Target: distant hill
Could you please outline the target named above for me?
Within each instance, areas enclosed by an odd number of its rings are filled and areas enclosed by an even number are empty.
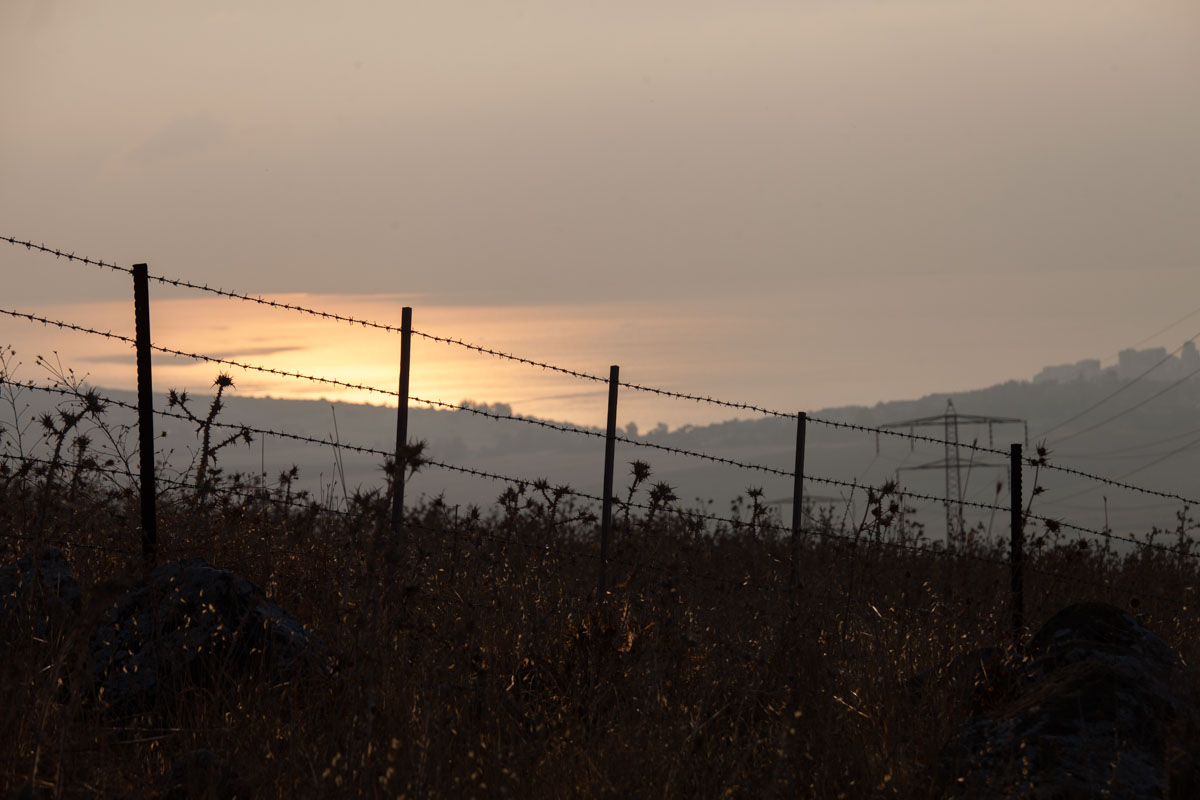
[[[1170,362],[1135,384],[1130,380],[1166,353],[1122,355],[1123,366],[1103,370],[1048,368],[1033,381],[1011,381],[975,391],[813,411],[813,417],[872,427],[946,413],[948,400],[960,414],[1026,418],[1032,447],[1046,431],[1052,463],[1116,478],[1129,472],[1128,482],[1190,497],[1200,496],[1200,384]],[[602,438],[566,434],[516,422],[496,421],[462,411],[411,410],[410,437],[428,442],[427,454],[440,461],[518,478],[542,478],[593,494],[600,494],[604,445]],[[909,469],[944,458],[942,446],[809,424],[805,475],[876,485],[896,475],[907,489],[941,498],[945,491],[945,471]],[[388,451],[394,446],[395,410],[377,406],[230,396],[219,419]],[[265,473],[268,484],[292,464],[299,466],[303,486],[332,499],[381,484],[380,457],[345,452],[339,468],[331,448],[260,436],[252,446],[231,446],[221,452],[219,465],[227,471]],[[763,487],[765,497],[790,515],[791,480],[619,443],[617,486],[625,486],[628,463],[638,458],[651,464],[655,480],[668,481],[687,505],[708,504],[713,513],[726,513],[730,502],[749,487]],[[1180,503],[1095,485],[1061,473],[1044,472],[1039,479],[1046,492],[1035,501],[1035,511],[1095,528],[1104,525],[1106,497],[1108,521],[1116,531],[1175,526]],[[633,427],[623,433],[632,439],[791,471],[794,459],[795,424],[791,419],[761,418],[637,434]],[[491,504],[504,488],[504,483],[427,467],[410,483],[410,498],[443,494],[452,505]],[[997,458],[967,463],[964,456],[961,473],[968,500],[1007,504],[1006,470],[984,466]],[[161,446],[172,453],[170,462],[182,469],[198,447],[194,426],[160,421]],[[1023,426],[961,427],[959,439],[1007,451],[1009,444],[1025,440]],[[810,480],[805,492],[853,519],[863,513],[862,501],[837,488]],[[919,503],[931,535],[941,536],[945,510],[937,503]],[[47,395],[26,391],[27,416],[46,407]],[[967,514],[968,520],[1001,528],[1008,522],[989,514]],[[914,429],[915,433],[943,438],[944,428]],[[104,390],[108,396],[133,402],[133,393]],[[506,405],[479,407],[505,416]],[[1034,477],[1029,470],[1024,481],[1028,491]],[[208,398],[196,396],[198,413]],[[1112,399],[1083,414],[1111,394]],[[0,412],[0,425],[12,423]],[[1080,413],[1077,421],[1056,427]]]

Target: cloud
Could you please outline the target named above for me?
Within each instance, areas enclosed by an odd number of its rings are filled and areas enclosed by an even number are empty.
[[[247,348],[224,352],[208,353],[209,357],[223,359],[237,359],[247,356],[268,356],[280,353],[299,351],[307,349],[299,346],[284,346],[280,347],[269,347]]]
[[[218,121],[209,114],[193,114],[176,118],[160,129],[131,152],[131,160],[143,163],[150,163],[159,161],[177,159],[200,153],[220,143],[225,138],[225,131]]]
[[[270,356],[281,353],[298,351],[306,349],[298,346],[285,346],[281,347],[270,347],[248,348],[231,351],[205,353],[209,358],[228,360],[239,360],[244,357]],[[75,360],[93,364],[113,364],[128,365],[133,357],[130,353],[120,354],[96,355],[77,357]]]

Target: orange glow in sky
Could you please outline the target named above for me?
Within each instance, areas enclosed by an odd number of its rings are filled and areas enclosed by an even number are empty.
[[[233,375],[238,396],[265,396],[394,405],[398,380],[401,336],[394,333],[221,298],[152,300],[151,321],[153,343],[173,349],[385,390],[360,390],[158,353],[153,356],[155,388],[204,392],[219,372]],[[696,358],[685,350],[704,344],[694,339],[696,320],[681,309],[605,305],[565,307],[417,306],[413,329],[446,338],[454,338],[558,366],[607,378],[610,363],[630,362],[621,379],[678,390],[698,390],[685,379],[695,376]],[[464,400],[510,404],[515,413],[602,426],[607,393],[605,385],[413,336],[410,396],[456,404]],[[38,380],[33,356],[57,352],[62,364],[94,385],[132,390],[136,382],[132,350],[122,342],[5,318],[0,321],[0,338],[13,344],[24,363],[21,378]],[[272,299],[400,327],[404,297],[279,295]],[[630,392],[622,400],[622,418],[650,425],[662,421],[677,425],[734,417],[729,409],[666,402]],[[106,302],[50,305],[30,310],[47,317],[131,337],[132,315],[129,303]],[[709,334],[719,338],[720,326],[713,325]]]
[[[399,327],[404,303],[414,305],[414,330],[468,342],[601,377],[618,363],[622,381],[793,412],[916,397],[932,392],[978,388],[1011,379],[1030,379],[1042,366],[1090,357],[1107,358],[1161,325],[1154,311],[1109,320],[1097,336],[1098,308],[1106,294],[1136,296],[1141,276],[1132,272],[1089,287],[1078,274],[1046,275],[1034,296],[1026,280],[1000,277],[971,305],[945,306],[936,276],[877,283],[870,291],[848,296],[834,282],[814,282],[801,298],[761,296],[748,300],[650,302],[637,300],[574,305],[474,306],[422,305],[419,298],[396,296],[281,294],[272,299]],[[152,286],[152,341],[165,347],[384,390],[362,391],[160,354],[153,356],[155,390],[206,391],[219,371],[233,375],[237,394],[392,405],[398,384],[400,335],[214,296],[182,297]],[[468,401],[509,404],[515,413],[593,426],[605,424],[606,386],[414,336],[410,395],[453,404]],[[63,364],[98,386],[133,390],[136,380],[133,355],[127,344],[0,316],[0,344],[13,344],[24,365],[17,377],[42,381],[33,357],[57,352]],[[643,431],[656,425],[708,424],[753,413],[621,390],[619,423],[635,422]],[[14,309],[132,337],[132,302],[39,303],[12,297]],[[1008,325],[988,328],[974,321],[979,309],[1012,310]],[[1147,343],[1174,346],[1194,333],[1190,322]],[[1078,302],[1061,307],[1056,300],[1072,282]],[[920,289],[898,304],[899,284]],[[1190,309],[1190,299],[1170,314]]]
[[[0,234],[159,273],[396,324],[403,304],[414,306],[416,328],[601,376],[619,363],[622,380],[794,412],[968,390],[1035,375],[1043,366],[1111,356],[1135,343],[1176,348],[1194,329],[1142,341],[1200,303],[1200,105],[1194,101],[1200,49],[1196,0],[1019,0],[1003,3],[895,0],[598,3],[536,0],[495,3],[288,3],[178,3],[5,0],[0,9]],[[398,340],[387,334],[152,285],[154,340],[164,345],[391,390],[397,386]],[[411,394],[435,400],[509,403],[517,413],[597,426],[605,420],[605,387],[421,340],[415,341]],[[130,332],[128,277],[0,243],[0,307]],[[133,364],[123,347],[0,317],[0,344],[11,343],[27,363],[52,350],[99,385],[133,388]],[[736,410],[622,392],[619,419],[641,426],[703,424],[739,416]],[[231,369],[239,394],[388,402],[387,396]],[[155,386],[205,390],[221,367],[156,357]]]

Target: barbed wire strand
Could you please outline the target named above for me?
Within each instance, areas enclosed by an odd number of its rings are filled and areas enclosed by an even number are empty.
[[[193,289],[266,306],[393,333],[402,333],[401,327],[357,317],[319,310],[266,298],[195,283],[187,280],[149,274],[148,278],[162,284]],[[482,354],[598,383],[608,383],[608,379],[598,375],[568,368],[471,343],[458,338],[437,335],[414,329],[411,334],[431,341],[459,347]],[[797,413],[780,411],[751,403],[725,400],[713,397],[669,390],[628,382],[619,382],[619,386],[632,390],[739,410],[746,410],[777,418],[796,419]],[[829,420],[809,416],[810,421],[827,426],[943,445],[952,445],[994,454],[1007,455],[1004,451],[892,430]],[[59,256],[60,251],[1,236],[0,240],[28,246]],[[132,270],[76,257],[75,259],[128,272]]]
[[[1051,463],[1040,463],[1036,459],[1025,462],[1030,466],[1073,475],[1107,485],[1147,495],[1181,502],[1191,506],[1200,505],[1200,500],[1193,499],[1174,493],[1150,489],[1068,467],[1064,467]]]
[[[33,250],[71,261],[83,263],[119,272],[132,273],[132,269],[123,267],[110,262],[106,262],[76,255],[73,251],[69,252],[54,248],[50,248],[45,245],[0,235],[0,241],[4,241],[14,245],[27,247],[26,249]]]
[[[288,378],[301,380],[387,396],[398,400],[400,396],[398,391],[286,370],[252,364],[231,359],[222,358],[151,344],[150,348],[156,352]],[[591,437],[603,438],[605,433],[516,415],[501,415],[470,406],[410,396],[411,401],[435,407],[457,410],[497,420],[510,420],[553,430]],[[0,308],[0,314],[60,328],[103,337],[135,346],[137,342],[131,337],[52,319],[33,314]]]
[[[398,392],[365,385],[245,363],[151,345],[152,349],[167,354],[247,369],[277,376],[304,380],[398,398]],[[182,280],[151,276],[154,280],[177,286],[184,286],[261,304],[310,314],[316,316],[396,332],[399,328],[367,320],[307,308],[200,285]],[[945,446],[950,445],[976,452],[1006,457],[1008,453],[998,449],[899,431],[809,416],[809,421],[830,427]],[[1159,491],[1075,469],[1046,462],[1033,457],[1026,457],[1025,464],[1074,475],[1135,492],[1196,505],[1200,502],[1174,493]],[[469,406],[413,397],[410,400],[434,407],[465,411],[494,419],[510,419],[562,432],[602,437],[603,433],[516,415],[499,415]],[[796,415],[754,405],[671,391],[630,383],[620,383],[624,387],[655,394],[738,409],[749,410],[776,417],[794,419]],[[475,345],[459,340],[413,331],[414,335],[582,378],[607,383],[607,379]],[[748,469],[783,475],[791,474],[780,470],[697,453],[683,449],[618,437],[622,441],[635,446],[657,449]],[[0,309],[0,313],[19,318],[134,344],[134,340],[128,337],[21,312]],[[131,270],[7,237],[0,240],[39,250],[53,255],[124,272]]]
[[[877,539],[873,541],[858,534],[853,535],[826,530],[810,531],[822,537],[844,541],[855,546],[884,547],[905,551],[911,554],[973,561],[1006,568],[1010,566],[1009,561],[976,554],[959,552],[943,547]],[[751,583],[748,578],[737,579],[693,573],[681,574],[678,569],[646,562],[629,562],[610,558],[609,563],[630,568],[664,572],[679,578],[712,580],[734,586],[776,592],[789,592],[788,588]],[[348,517],[352,512],[321,505],[314,500],[309,502],[273,497],[264,489],[246,490],[224,486],[223,491],[250,499],[298,508],[310,512],[315,510]],[[1152,597],[1165,602],[1177,603],[1178,599],[1151,592],[1128,589],[1109,583],[1101,583],[1040,569],[1027,563],[1026,568],[1033,573],[1053,578],[1057,581],[1126,592],[1135,596]],[[58,466],[81,467],[90,470],[133,477],[128,471],[91,464],[76,464],[60,460]],[[200,490],[198,485],[158,475],[157,480],[176,488]],[[130,555],[135,551],[63,541],[66,545],[84,547]],[[5,459],[52,465],[50,461],[30,456],[19,457],[8,454]],[[738,520],[707,515],[695,515],[737,526],[754,525]],[[790,528],[759,522],[756,528],[790,533]],[[1069,526],[1081,531],[1103,535],[1103,533],[1078,526]],[[410,527],[424,527],[417,520],[405,520]],[[598,555],[581,552],[572,555],[598,559]],[[1147,546],[1153,543],[1124,540],[1140,546]],[[501,479],[526,483],[534,482],[495,476]],[[641,504],[631,504],[641,508],[650,508]],[[507,541],[494,534],[484,534]],[[1174,550],[1158,547],[1178,555]],[[1030,515],[1030,519],[1046,519]],[[40,537],[25,537],[35,541]],[[545,549],[541,544],[535,547]]]
[[[644,561],[630,561],[617,557],[610,557],[607,561],[610,565],[659,573],[678,579],[722,584],[731,588],[747,589],[776,594],[786,594],[792,590],[782,586],[751,581],[749,577],[735,578],[695,572]],[[352,512],[308,502],[273,497],[263,490],[247,490],[224,486],[222,491],[248,499],[293,507],[309,512],[315,508],[342,516],[350,516]],[[514,544],[540,552],[551,552],[557,555],[600,561],[600,556],[594,552],[567,548],[561,545],[549,547],[541,543],[525,542],[482,530],[470,532],[508,546]],[[1003,567],[1006,563],[999,560],[953,553],[932,548],[904,546],[911,552],[944,557],[966,558]],[[442,534],[455,533],[414,519],[406,519],[405,526]],[[158,481],[171,487],[196,491],[200,489],[198,485],[158,475]],[[859,544],[864,541],[849,536],[830,532],[829,536]],[[91,465],[89,469],[129,476],[125,471],[104,468]],[[50,461],[33,457],[24,457],[16,460],[49,465]],[[276,548],[270,551],[276,554],[304,555],[298,551]],[[737,526],[740,521],[703,515],[710,518]],[[129,554],[134,551],[96,547],[111,552]],[[822,595],[826,598],[843,603],[845,598],[840,596]],[[810,587],[804,594],[814,594]],[[75,544],[67,540],[62,540],[67,545]],[[763,529],[775,526],[759,525]]]

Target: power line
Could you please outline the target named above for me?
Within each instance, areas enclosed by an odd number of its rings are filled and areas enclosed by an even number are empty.
[[[1193,505],[1200,505],[1200,501],[1195,500],[1173,493],[1154,490],[1123,482],[1119,480],[1152,465],[1146,465],[1130,472],[1125,473],[1116,479],[1112,479],[1083,471],[1034,460],[1026,460],[1027,465],[1073,475],[1108,485],[1151,496],[1180,501]],[[1178,450],[1166,455],[1173,455]]]
[[[397,333],[400,328],[368,320],[327,312],[162,276],[149,276],[160,283],[191,288],[227,297]],[[251,370],[399,398],[399,393],[370,386],[213,357],[159,346],[151,345],[158,352]],[[998,455],[1006,454],[996,449],[882,428],[809,417],[816,424],[949,446]],[[604,378],[449,338],[413,330],[415,335],[497,357],[598,382],[607,382]],[[412,397],[413,401],[433,407],[465,411],[488,418],[518,421],[558,431],[600,437],[601,433],[514,415],[499,415],[468,406]],[[753,411],[781,418],[790,418],[794,415],[747,403],[735,402],[623,382],[627,388],[682,399]],[[619,436],[621,442],[738,467],[791,477],[787,471]],[[11,237],[0,237],[4,241],[61,258],[122,272],[131,272],[127,268]],[[0,309],[2,314],[134,344],[130,337],[23,313]],[[1042,466],[1143,493],[1190,502],[1194,501],[1169,493],[1157,492],[1070,468],[1041,463]],[[1140,407],[1173,389],[1200,372],[1196,370],[1152,396],[1121,412],[1058,441],[1065,441],[1104,425]],[[1079,414],[1050,429],[1048,433],[1088,413],[1136,383],[1182,350],[1182,346],[1142,374]],[[1165,453],[1158,459],[1125,474],[1134,474],[1194,445],[1190,443]],[[1038,464],[1032,459],[1027,459],[1030,465]]]
[[[1200,428],[1194,428],[1171,436],[1126,447],[1103,451],[1088,453],[1075,453],[1059,454],[1067,458],[1090,459],[1100,459],[1113,458],[1139,450],[1159,445],[1177,441],[1181,438],[1200,432]],[[1151,456],[1155,454],[1146,454],[1142,455],[1131,455],[1126,457],[1135,458]]]
[[[380,394],[399,399],[399,392],[344,381],[199,354],[151,344],[153,350],[167,354],[269,374]],[[515,415],[501,415],[470,406],[410,396],[409,400],[432,407],[466,412],[489,419],[514,421],[547,429],[595,438],[604,438],[602,432]],[[793,472],[694,451],[617,436],[618,440],[634,446],[648,448],[754,471],[759,471],[784,477],[793,477]],[[132,346],[136,343],[133,338],[32,314],[0,308],[0,313],[17,318],[123,342]],[[1081,471],[1055,465],[1041,464],[1047,468],[1070,473],[1142,493],[1194,503],[1195,501],[1173,494],[1146,489]],[[952,444],[945,440],[841,422],[810,418],[819,424],[934,443]],[[971,444],[954,443],[969,450],[1007,456],[1002,451]],[[846,482],[836,485],[857,486]],[[1031,459],[1027,463],[1034,465],[1035,461]]]
[[[1200,313],[1200,308],[1197,308],[1163,328],[1131,345],[1128,349],[1134,349],[1154,339],[1195,316]],[[1120,351],[1109,354],[1106,359],[1118,356]]]
[[[980,562],[1001,567],[1011,566],[1003,559],[957,551],[930,545],[881,539],[874,541],[857,534],[853,535],[826,530],[813,530],[812,534],[858,546],[894,548],[911,554]],[[609,563],[636,569],[642,568],[669,574],[681,579],[700,580],[714,580],[740,587],[782,593],[791,591],[783,587],[751,582],[747,579],[737,579],[704,574],[682,573],[676,568],[645,562],[631,562],[610,558]],[[305,511],[321,511],[344,517],[351,516],[353,512],[320,505],[315,500],[309,502],[275,497],[262,490],[245,490],[234,487],[224,487],[230,494],[273,504],[295,507]],[[1078,526],[1056,523],[1080,531],[1129,542],[1138,546],[1161,550],[1177,555],[1195,555],[1147,542],[1141,542]],[[1061,582],[1096,586],[1110,590],[1118,587],[1051,572],[1027,565],[1029,572],[1053,578]],[[543,551],[566,552],[570,555],[598,559],[596,554],[583,551],[569,552],[561,547],[551,548],[541,543],[518,543]],[[199,490],[199,485],[160,476],[161,482],[172,487]],[[62,544],[73,547],[86,547],[118,553],[133,553],[129,551],[62,540]],[[751,527],[749,522],[707,515],[695,515],[710,520],[716,520],[738,527]],[[431,528],[421,521],[413,519],[405,522],[409,526],[446,534],[455,532]],[[125,471],[109,469],[93,465],[78,465],[61,462],[64,466],[81,466],[97,471],[128,475]],[[1125,590],[1140,596],[1154,597],[1167,602],[1177,602],[1177,598],[1169,598],[1152,592]],[[6,455],[1,457],[31,463],[53,464],[46,460],[28,456],[20,457]],[[479,535],[508,544],[510,539],[483,531],[476,531]],[[756,528],[786,532],[791,529],[760,522]],[[46,541],[50,539],[16,535],[15,538]],[[1055,522],[1046,518],[1031,515],[1028,519]],[[649,508],[641,504],[633,504],[640,508]],[[281,554],[293,551],[278,550]]]
[[[193,289],[229,298],[393,333],[402,333],[401,328],[367,319],[329,312],[192,282],[188,280],[148,274],[149,279],[162,284]],[[524,357],[450,337],[441,336],[413,329],[412,335],[499,358],[593,382],[608,383],[608,378]],[[795,419],[797,415],[746,402],[724,400],[719,398],[658,388],[634,383],[622,382],[618,385],[632,390],[739,410],[751,411],[775,418]],[[1006,456],[1004,451],[867,426],[830,420],[809,416],[811,422],[837,428],[975,450]],[[287,377],[299,377],[354,389],[398,395],[370,387],[239,364],[235,362],[205,358],[216,363],[225,363]],[[60,257],[126,272],[131,270],[102,262],[71,255],[44,246],[5,237],[0,239]],[[60,326],[91,333],[102,332],[64,324]],[[0,310],[0,312],[55,324],[38,318]],[[196,358],[193,354],[164,350],[172,354]]]
[[[1197,438],[1161,456],[1146,464],[1140,466],[1122,475],[1121,477],[1126,477],[1156,465],[1179,453],[1200,445],[1200,438]],[[1200,505],[1195,501],[1188,500],[1188,505]]]
[[[1104,397],[1100,400],[1069,418],[1038,434],[1034,439],[1043,439],[1050,433],[1067,425],[1084,416],[1135,385],[1152,372],[1178,355],[1188,343],[1200,337],[1200,331],[1174,351],[1168,354],[1149,368],[1139,375]],[[1077,433],[1058,441],[1064,441],[1077,435]]]
[[[1183,384],[1200,373],[1199,367],[1158,392],[1128,408],[1097,423],[1055,441],[1053,444],[1057,445],[1103,426],[1141,407]]]

